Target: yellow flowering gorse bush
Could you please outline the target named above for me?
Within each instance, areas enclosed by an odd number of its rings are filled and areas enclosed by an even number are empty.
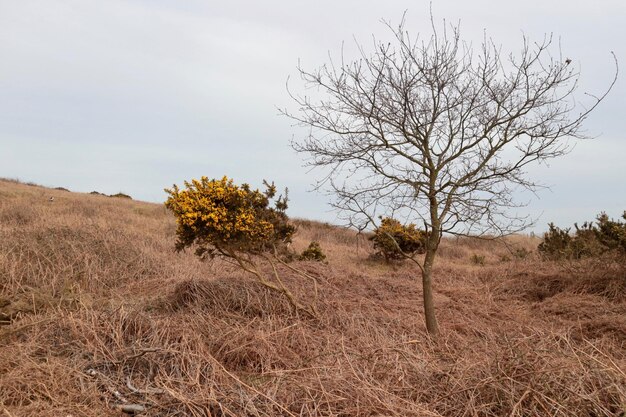
[[[170,189],[165,190],[169,195],[165,205],[175,214],[177,221],[177,241],[176,246],[178,250],[195,245],[197,254],[204,257],[219,255],[231,257],[238,253],[257,254],[288,244],[296,228],[289,224],[285,211],[287,207],[287,198],[280,196],[274,200],[274,207],[270,205],[276,194],[276,187],[264,181],[266,191],[253,190],[246,184],[239,186],[226,176],[220,179],[210,179],[203,177],[199,180],[184,183],[185,187],[181,189],[175,185]]]
[[[370,239],[374,242],[374,247],[379,255],[383,256],[388,261],[394,259],[401,259],[416,254],[424,253],[425,249],[425,243],[427,235],[425,231],[418,229],[415,224],[402,225],[398,220],[389,217],[381,218],[381,224],[375,229],[374,234]]]
[[[313,281],[315,301],[317,297],[317,285],[314,279],[304,272],[287,264],[283,257],[288,251],[288,246],[295,231],[295,227],[289,223],[286,213],[287,205],[287,194],[276,197],[276,187],[264,181],[266,191],[253,190],[246,184],[239,186],[226,176],[220,179],[209,179],[205,177],[185,183],[183,190],[175,185],[170,189],[165,190],[169,195],[165,204],[175,215],[177,222],[177,250],[182,250],[195,245],[197,254],[204,259],[219,256],[227,259],[240,267],[267,288],[284,296],[296,311],[310,317],[316,317],[315,302],[308,304],[302,304],[284,283],[280,275],[279,267],[286,268],[303,277]],[[266,272],[268,268],[260,268],[261,264],[271,267],[271,273]]]

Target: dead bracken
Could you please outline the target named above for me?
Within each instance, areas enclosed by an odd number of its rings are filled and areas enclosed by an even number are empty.
[[[53,205],[40,198],[41,189],[0,180],[0,311],[10,316],[0,328],[0,413],[9,416],[121,416],[124,411],[139,416],[532,416],[621,416],[626,402],[626,268],[624,259],[607,252],[602,258],[561,261],[542,260],[536,250],[540,239],[519,235],[508,237],[507,244],[471,238],[443,238],[433,288],[442,330],[437,340],[429,336],[422,320],[421,291],[410,264],[367,261],[374,250],[369,240],[351,231],[310,221],[296,220],[292,248],[299,254],[314,240],[323,247],[327,262],[291,261],[318,281],[318,320],[310,320],[295,314],[284,298],[247,279],[244,272],[222,260],[201,263],[193,253],[174,252],[175,219],[159,205],[49,190],[50,195],[59,196]],[[311,282],[281,264],[282,278],[298,298],[310,295]],[[471,262],[473,254],[486,258],[483,266]],[[514,256],[516,249],[524,249],[524,257]]]

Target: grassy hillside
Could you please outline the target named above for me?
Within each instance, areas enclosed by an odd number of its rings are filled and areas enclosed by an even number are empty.
[[[192,253],[174,253],[174,219],[159,205],[0,181],[0,416],[123,416],[120,405],[142,406],[144,416],[622,416],[626,411],[626,278],[625,260],[608,257],[591,261],[558,264],[538,260],[535,254],[516,258],[516,249],[534,250],[538,242],[528,237],[514,237],[506,244],[468,239],[451,239],[443,243],[434,281],[436,307],[443,333],[437,341],[428,338],[423,323],[419,279],[410,264],[387,265],[372,259],[369,241],[346,230],[301,219],[294,247],[301,251],[312,239],[320,242],[328,257],[328,263],[302,262],[297,263],[318,281],[318,320],[298,318],[282,299],[258,286],[236,268],[224,262],[202,263]],[[312,294],[312,284],[285,270],[285,281],[302,299]],[[472,261],[472,255],[484,256],[484,266]]]

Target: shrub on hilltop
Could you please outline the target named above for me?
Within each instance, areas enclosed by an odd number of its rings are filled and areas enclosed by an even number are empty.
[[[132,197],[124,193],[120,192],[119,193],[113,194],[108,197],[118,198],[131,199],[132,201]]]

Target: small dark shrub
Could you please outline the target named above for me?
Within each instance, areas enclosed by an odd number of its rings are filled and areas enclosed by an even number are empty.
[[[538,250],[544,258],[554,260],[569,257],[571,250],[571,244],[572,238],[569,233],[569,229],[561,229],[557,227],[552,223],[549,223],[549,230],[545,233],[543,242],[538,245]]]
[[[603,253],[607,250],[607,247],[602,244],[598,238],[597,230],[593,224],[593,223],[586,222],[581,226],[575,225],[576,232],[570,243],[570,249],[569,258],[574,259],[580,259],[586,257],[590,257],[597,256]]]
[[[309,260],[313,261],[324,262],[326,257],[319,243],[320,242],[312,241],[306,249],[299,255],[299,260]]]
[[[53,189],[61,191],[69,192],[70,191],[66,188],[62,187],[56,187]]]
[[[525,259],[530,255],[531,251],[530,251],[525,248],[518,248],[513,251],[513,253],[514,257],[518,259]]]
[[[128,199],[132,199],[132,197],[126,194],[119,192],[120,193],[113,194],[108,197],[121,198]]]
[[[427,233],[418,229],[414,224],[402,225],[398,220],[388,217],[382,218],[380,226],[375,229],[374,235],[369,238],[374,243],[374,247],[377,251],[376,254],[382,256],[387,261],[405,258],[407,256],[424,253]]]
[[[478,265],[483,266],[485,265],[485,257],[486,256],[482,255],[473,254],[470,258],[471,261],[474,265]]]

